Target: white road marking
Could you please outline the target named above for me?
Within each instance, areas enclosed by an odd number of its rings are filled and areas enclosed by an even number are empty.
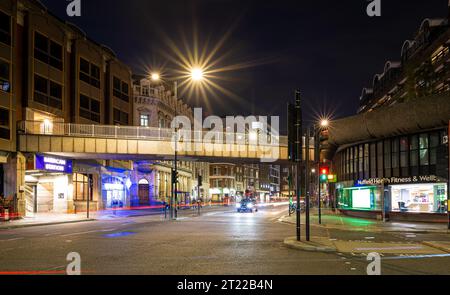
[[[415,246],[411,247],[388,247],[370,248],[356,248],[353,250],[362,251],[369,251],[386,250],[414,250],[423,249],[423,247],[421,246]]]
[[[366,240],[370,240],[375,239],[375,237],[365,237]]]

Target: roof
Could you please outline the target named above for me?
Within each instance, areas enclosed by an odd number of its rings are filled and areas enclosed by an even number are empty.
[[[329,140],[330,144],[337,146],[365,141],[369,141],[374,139],[391,137],[406,134],[414,133],[441,127],[448,125],[450,118],[450,92],[446,92],[438,95],[413,99],[407,102],[402,103],[398,103],[392,106],[378,109],[373,111],[333,121],[332,126],[329,131]]]

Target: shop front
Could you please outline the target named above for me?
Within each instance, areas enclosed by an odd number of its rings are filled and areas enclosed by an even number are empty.
[[[391,211],[395,212],[414,213],[446,213],[448,209],[447,198],[447,183],[422,183],[420,184],[415,184],[395,185],[389,186],[389,190],[391,198]]]
[[[25,175],[25,187],[23,188],[25,192],[25,212],[26,216],[32,216],[36,213],[74,213],[73,197],[72,168],[72,160],[52,156],[37,154],[29,154],[27,157],[27,169]]]
[[[395,177],[378,179],[358,180],[356,183],[346,182],[336,184],[337,207],[342,213],[352,216],[393,220],[427,221],[438,222],[447,222],[448,203],[447,199],[448,193],[447,182],[435,176],[419,176],[400,178]]]

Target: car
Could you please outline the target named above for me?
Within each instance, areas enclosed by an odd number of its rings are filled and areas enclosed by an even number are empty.
[[[236,204],[236,208],[238,213],[245,212],[251,212],[249,213],[257,212],[258,210],[257,205],[255,200],[248,198],[246,198],[237,203]]]

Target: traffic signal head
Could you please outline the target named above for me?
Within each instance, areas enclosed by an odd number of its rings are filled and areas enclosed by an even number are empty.
[[[178,183],[178,171],[172,170],[172,183]]]
[[[325,175],[328,176],[329,174],[329,168],[327,167],[321,167],[320,169],[320,173],[321,175]]]

